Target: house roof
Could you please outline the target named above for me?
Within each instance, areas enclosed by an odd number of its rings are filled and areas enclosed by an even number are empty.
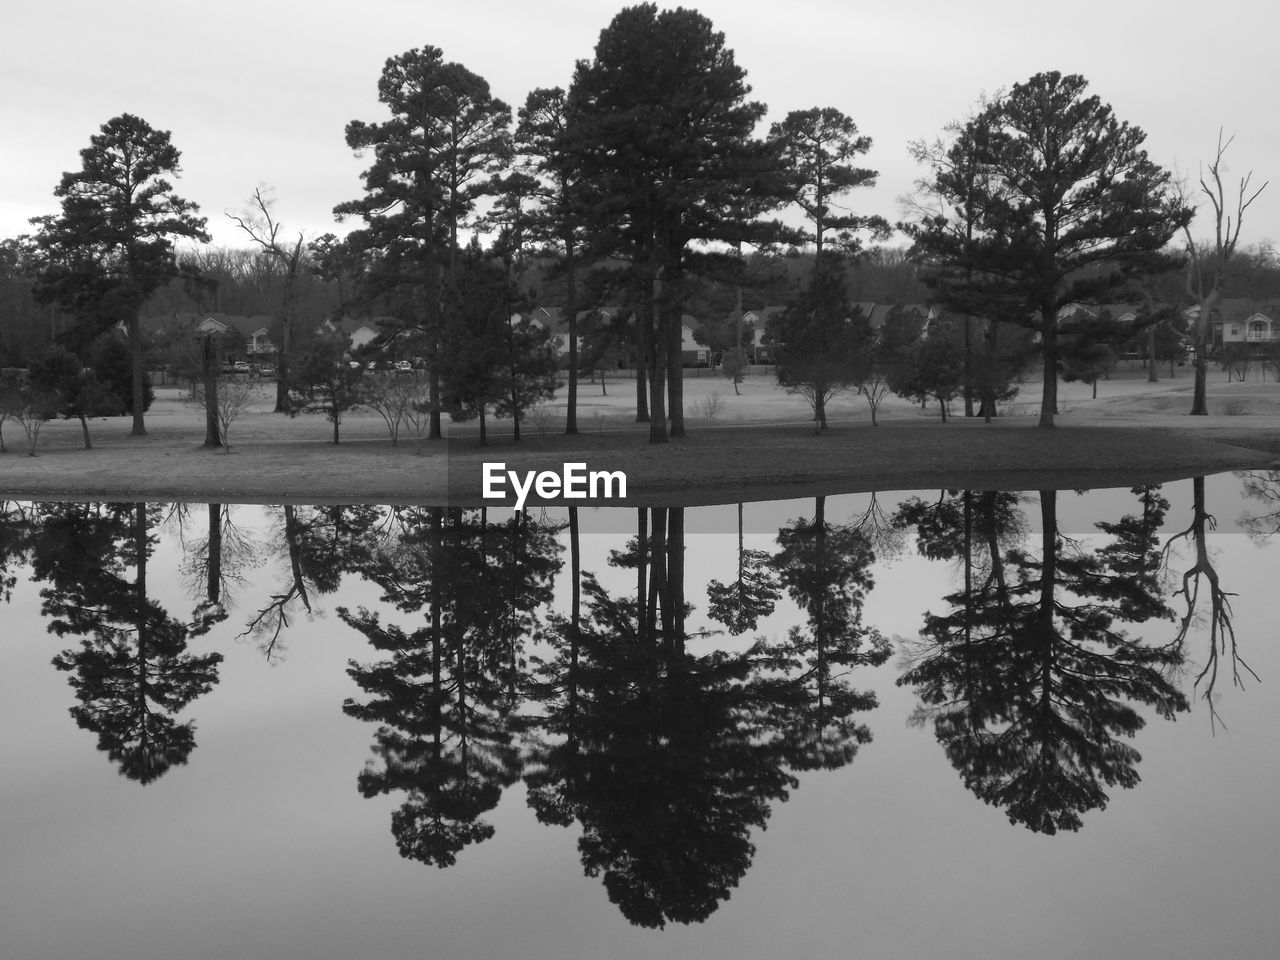
[[[181,312],[168,316],[156,315],[142,317],[140,322],[144,332],[153,335],[163,332],[174,332],[189,331],[193,334],[200,331],[202,327],[212,327],[215,332],[236,335],[246,340],[252,338],[254,334],[270,327],[277,319],[270,315],[241,316],[217,312]]]
[[[1260,313],[1264,319],[1273,321],[1280,317],[1280,302],[1273,300],[1260,300],[1241,298],[1228,298],[1222,300],[1212,319],[1216,322],[1243,323],[1251,319]]]
[[[554,335],[567,335],[569,326],[567,317],[561,307],[549,306],[539,306],[529,312],[530,318],[541,325]],[[620,313],[619,308],[611,306],[602,306],[593,308],[580,310],[576,314],[579,323],[597,311],[609,318],[615,317]]]

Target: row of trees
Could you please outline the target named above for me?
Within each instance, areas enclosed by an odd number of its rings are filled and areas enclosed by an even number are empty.
[[[848,159],[870,147],[849,119],[833,110],[797,111],[761,139],[754,135],[766,107],[750,98],[744,72],[708,20],[694,12],[643,5],[622,10],[601,35],[594,59],[579,62],[569,89],[539,89],[529,94],[512,130],[512,109],[492,95],[485,80],[428,46],[388,60],[378,87],[391,118],[378,122],[352,121],[345,134],[351,149],[372,154],[363,197],[336,206],[335,213],[363,223],[343,241],[285,242],[262,194],[255,194],[256,215],[239,223],[286,277],[282,328],[281,397],[288,396],[294,359],[290,339],[296,277],[306,250],[324,276],[350,280],[366,303],[376,302],[392,319],[388,335],[403,335],[427,364],[432,438],[440,435],[439,415],[451,406],[442,377],[485,349],[475,343],[486,316],[462,316],[478,297],[460,238],[464,230],[480,229],[493,239],[484,259],[502,265],[509,288],[534,249],[555,255],[569,325],[569,432],[576,432],[577,326],[581,266],[609,263],[611,276],[594,284],[599,292],[626,303],[629,333],[644,373],[638,381],[638,416],[651,422],[651,440],[683,433],[679,322],[701,278],[742,279],[742,245],[768,246],[805,238],[762,215],[794,201],[810,217],[819,249],[828,241],[857,246],[852,234],[865,226],[883,232],[888,224],[832,213],[830,198],[845,189],[874,182],[874,173],[827,166],[828,144]],[[66,175],[57,190],[63,213],[39,219],[40,297],[74,312],[77,323],[99,331],[122,320],[134,353],[136,391],[141,391],[142,343],[137,317],[150,296],[182,273],[172,244],[206,239],[206,222],[169,184],[180,159],[168,136],[129,114],[110,120],[82,154],[83,169]],[[479,369],[469,398],[455,388],[452,407],[484,407],[488,370]],[[145,432],[139,403],[135,405],[134,433]],[[467,290],[466,306],[454,293]]]
[[[756,100],[722,34],[697,12],[644,4],[621,10],[601,33],[592,58],[578,61],[569,87],[534,89],[516,113],[479,76],[428,45],[388,59],[377,86],[387,119],[348,123],[345,142],[369,160],[361,196],[335,206],[336,216],[360,221],[346,239],[285,240],[267,196],[255,192],[250,216],[234,218],[281,280],[279,410],[289,409],[305,265],[360,303],[378,305],[390,337],[426,361],[430,438],[439,437],[446,409],[482,411],[503,394],[492,387],[502,323],[523,304],[522,275],[536,256],[548,264],[569,324],[567,433],[576,432],[579,312],[608,300],[624,305],[624,335],[638,359],[637,418],[649,422],[652,443],[684,434],[680,320],[710,282],[733,290],[740,315],[748,249],[806,246],[814,252],[814,268],[770,336],[790,359],[784,381],[811,394],[820,429],[829,387],[825,356],[847,339],[846,264],[865,240],[888,237],[888,222],[848,211],[848,193],[875,184],[876,172],[857,165],[872,143],[848,116],[831,107],[794,111],[757,137],[766,107]],[[1224,142],[1201,185],[1217,213],[1218,243],[1210,252],[1190,239],[1190,199],[1142,149],[1145,135],[1088,92],[1083,77],[1041,73],[986,102],[934,144],[913,148],[926,169],[914,219],[904,225],[937,302],[961,319],[963,396],[987,408],[1004,383],[1000,326],[1032,331],[1045,365],[1041,425],[1053,423],[1064,306],[1112,300],[1178,264],[1168,244],[1181,231],[1189,244],[1191,287],[1202,310],[1196,337],[1198,398],[1202,390],[1205,332],[1235,250],[1243,214],[1258,192],[1242,182],[1232,220],[1220,173]],[[205,220],[169,184],[180,159],[168,136],[128,113],[106,123],[56,190],[63,211],[37,220],[38,297],[71,311],[79,328],[92,333],[124,325],[133,355],[134,433],[142,433],[143,343],[137,317],[150,298],[181,275],[198,288],[200,273],[175,257],[175,242],[207,241]],[[776,216],[790,207],[801,213],[801,227],[785,226]],[[490,245],[463,244],[466,232],[484,233]],[[862,376],[845,370],[838,378],[857,384]]]

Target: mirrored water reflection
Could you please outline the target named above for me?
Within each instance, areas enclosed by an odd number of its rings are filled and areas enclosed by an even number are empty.
[[[937,491],[719,507],[529,513],[441,508],[6,503],[0,509],[0,597],[4,612],[5,783],[0,924],[21,956],[418,955],[623,956],[776,954],[858,945],[859,956],[906,956],[944,949],[962,956],[1087,954],[1264,956],[1276,928],[1269,892],[1278,878],[1271,797],[1280,763],[1273,741],[1275,653],[1265,606],[1274,577],[1280,474],[1248,474],[1096,493]]]

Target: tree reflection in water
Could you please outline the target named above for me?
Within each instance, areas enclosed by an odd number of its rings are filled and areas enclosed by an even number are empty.
[[[382,508],[371,505],[334,505],[307,507],[286,504],[279,508],[277,550],[283,559],[286,571],[284,580],[271,595],[269,601],[248,619],[239,637],[248,637],[256,643],[269,662],[284,656],[283,638],[300,605],[308,619],[313,615],[312,593],[330,594],[336,591],[344,573],[360,569],[377,540],[373,532],[384,517]]]
[[[158,509],[142,504],[61,504],[41,507],[40,534],[33,548],[33,577],[51,585],[41,590],[42,613],[52,618],[49,628],[56,636],[85,635],[78,649],[63,650],[52,660],[56,668],[68,672],[79,703],[70,709],[79,726],[98,734],[98,744],[125,776],[145,784],[156,780],[175,764],[184,764],[195,745],[195,722],[177,723],[175,715],[216,683],[221,654],[187,654],[188,630],[147,596],[147,563],[155,542],[149,531]],[[133,568],[132,582],[126,577],[129,566]]]
[[[749,830],[766,822],[771,800],[784,799],[795,781],[783,768],[783,744],[772,726],[773,706],[753,678],[760,665],[758,647],[745,654],[692,655],[686,647],[683,571],[683,510],[640,510],[638,535],[619,561],[638,570],[635,598],[615,599],[589,573],[582,576],[586,610],[577,626],[561,620],[556,657],[542,663],[540,738],[526,774],[529,802],[541,822],[583,827],[578,847],[586,874],[601,877],[609,897],[634,924],[652,927],[703,920],[713,912],[745,873],[754,853]]]
[[[392,830],[402,856],[443,867],[453,864],[464,846],[491,838],[494,828],[480,817],[497,805],[503,789],[519,778],[521,761],[512,735],[520,688],[513,673],[522,665],[524,640],[538,632],[535,611],[550,600],[551,579],[559,563],[553,530],[518,516],[504,526],[489,525],[484,511],[437,508],[408,508],[399,514],[400,532],[368,553],[358,569],[383,589],[383,599],[403,613],[422,617],[426,622],[409,630],[383,622],[375,611],[339,609],[339,615],[389,658],[369,665],[352,662],[348,673],[371,698],[343,704],[348,715],[380,724],[373,743],[375,756],[357,781],[365,797],[403,791],[407,797],[392,818]]]
[[[1066,540],[1057,528],[1057,491],[1040,492],[1041,546],[1038,558],[1019,548],[1007,548],[1011,494],[965,492],[936,511],[924,511],[918,501],[903,507],[903,521],[917,526],[921,551],[930,556],[959,558],[966,572],[964,589],[945,598],[953,608],[948,614],[927,614],[920,644],[898,684],[916,686],[922,705],[917,719],[933,722],[935,734],[969,789],[988,803],[1004,808],[1010,820],[1042,833],[1080,829],[1082,812],[1105,807],[1108,786],[1134,787],[1140,754],[1127,742],[1145,723],[1133,704],[1146,704],[1168,720],[1188,703],[1165,676],[1182,661],[1179,651],[1134,640],[1115,625],[1173,617],[1160,599],[1157,531],[1168,505],[1153,488],[1135,488],[1142,510],[1113,524],[1097,524],[1112,539],[1092,552]]]
[[[37,528],[34,505],[0,500],[0,600],[7,604],[11,601],[13,589],[17,582],[17,576],[11,565],[23,562],[30,554],[33,533]]]
[[[638,510],[637,535],[613,562],[636,571],[635,594],[627,600],[611,596],[589,572],[581,577],[586,609],[559,622],[555,657],[540,663],[540,738],[525,774],[529,803],[542,823],[583,826],[579,850],[587,875],[602,877],[608,896],[632,923],[652,927],[705,920],[727,898],[750,866],[755,850],[750,831],[765,827],[773,802],[785,800],[798,781],[789,770],[844,764],[871,734],[850,717],[874,703],[874,697],[848,689],[843,673],[858,662],[875,662],[886,654],[878,635],[861,627],[860,614],[871,556],[865,542],[836,532],[823,520],[821,500],[815,522],[801,521],[783,533],[785,548],[769,565],[809,612],[811,634],[796,630],[782,643],[759,641],[742,653],[691,654],[685,624],[683,509]]]
[[[1222,655],[1227,655],[1233,686],[1244,687],[1242,671],[1259,680],[1258,676],[1241,656],[1234,627],[1229,593],[1222,587],[1217,566],[1208,544],[1208,535],[1216,526],[1216,520],[1206,509],[1205,477],[1192,478],[1192,518],[1187,528],[1169,539],[1162,554],[1167,565],[1172,563],[1174,546],[1179,540],[1189,542],[1193,553],[1192,563],[1181,573],[1175,595],[1183,601],[1183,612],[1171,649],[1184,656],[1189,632],[1193,626],[1207,621],[1209,637],[1205,665],[1195,677],[1194,686],[1199,690],[1203,682],[1202,698],[1208,706],[1211,724],[1215,727],[1222,723],[1214,696]],[[1280,498],[1276,491],[1274,474],[1245,474],[1245,495],[1273,506]],[[1246,530],[1255,543],[1262,543],[1276,528],[1277,513],[1243,517]],[[1207,610],[1202,604],[1202,586],[1207,596]]]

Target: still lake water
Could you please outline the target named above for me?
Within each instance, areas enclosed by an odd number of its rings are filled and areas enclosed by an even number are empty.
[[[597,510],[533,512],[516,524],[507,510],[9,503],[0,508],[0,764],[0,958],[657,957],[1274,957],[1280,940],[1280,750],[1275,598],[1280,578],[1280,473],[1180,481],[1150,490],[999,494],[959,491],[876,494],[680,510]],[[573,617],[574,554],[581,572],[577,629]]]

